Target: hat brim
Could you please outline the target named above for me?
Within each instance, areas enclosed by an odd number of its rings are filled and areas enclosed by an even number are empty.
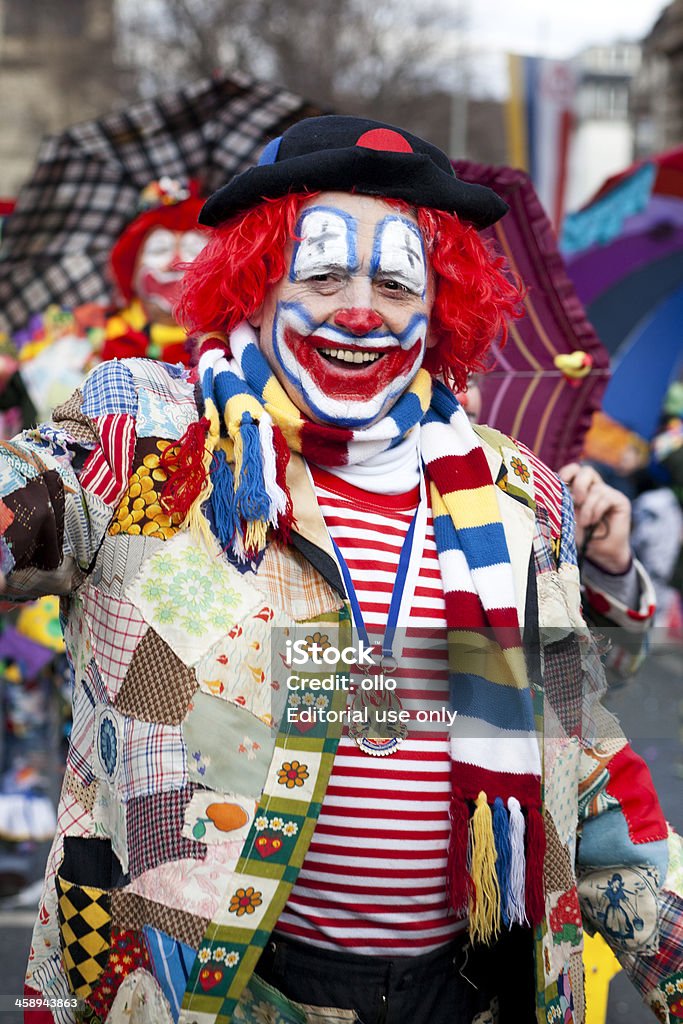
[[[255,205],[263,199],[277,198],[292,192],[313,191],[343,191],[404,200],[414,206],[427,207],[454,213],[462,220],[471,223],[479,229],[489,227],[507,212],[508,206],[493,190],[485,186],[467,183],[441,170],[426,154],[382,151],[353,146],[297,156],[282,161],[250,168],[217,191],[207,200],[199,216],[199,223],[215,227],[234,215]]]

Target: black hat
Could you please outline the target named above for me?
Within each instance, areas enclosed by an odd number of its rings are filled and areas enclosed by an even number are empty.
[[[452,212],[481,229],[496,223],[509,207],[491,188],[458,180],[447,156],[435,146],[401,129],[369,119],[336,115],[327,115],[302,120],[294,124],[280,137],[271,141],[263,151],[258,165],[245,171],[210,196],[199,215],[200,224],[216,226],[236,213],[249,208],[264,198],[276,198],[295,191],[344,191],[405,200],[414,205]]]

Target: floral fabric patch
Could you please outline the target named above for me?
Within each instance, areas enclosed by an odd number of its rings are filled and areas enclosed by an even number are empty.
[[[220,924],[235,926],[243,925],[250,931],[258,927],[278,886],[278,880],[264,877],[255,879],[251,876],[242,877],[239,873],[235,873],[226,900],[220,907],[213,920]]]
[[[219,792],[229,792],[238,778],[241,791],[247,797],[258,798],[263,789],[275,739],[269,727],[248,712],[237,706],[198,691],[192,701],[189,713],[181,728],[187,751],[189,777],[196,782]]]
[[[87,1000],[88,1004],[104,1021],[118,990],[124,979],[136,969],[149,967],[149,956],[141,934],[130,930],[121,931],[111,930],[111,948],[107,965],[94,989]]]
[[[290,616],[267,605],[262,605],[237,624],[211,648],[196,666],[196,672],[200,687],[204,692],[236,703],[267,723],[278,722],[287,696],[286,680],[289,672],[274,647],[274,641],[281,642],[290,634]]]
[[[205,929],[200,922],[212,918],[224,898],[227,882],[236,866],[243,847],[243,840],[228,840],[222,843],[205,846],[203,860],[192,859],[169,862],[145,872],[132,881],[126,892],[137,899],[144,898],[146,903],[141,919],[142,923],[149,922],[162,929],[198,946]],[[195,914],[191,921],[198,923],[190,928],[184,918],[180,922],[175,919],[185,911],[185,918]],[[182,923],[184,930],[178,930]],[[150,917],[150,907],[154,912]]]
[[[195,543],[188,533],[180,533],[150,557],[143,567],[140,575],[127,590],[127,596],[141,611],[146,620],[188,666],[194,666],[210,648],[240,620],[263,602],[261,594],[235,569],[228,565],[218,549],[211,553]]]

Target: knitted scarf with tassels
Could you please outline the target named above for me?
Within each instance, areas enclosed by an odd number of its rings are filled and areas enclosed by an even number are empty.
[[[201,507],[210,496],[214,529],[225,549],[242,561],[256,557],[273,534],[286,542],[294,524],[292,504],[285,479],[290,450],[327,468],[361,462],[399,442],[411,428],[421,423],[421,453],[431,492],[436,542],[445,596],[448,631],[451,708],[459,713],[451,730],[452,792],[448,877],[449,897],[456,912],[468,915],[471,940],[490,943],[504,926],[541,922],[544,913],[542,880],[545,839],[541,815],[540,756],[514,592],[512,571],[494,483],[482,445],[453,394],[422,370],[384,419],[360,431],[319,425],[307,420],[286,395],[261,353],[253,330],[244,323],[230,337],[208,336],[200,348],[199,371],[205,415],[189,427],[178,447],[166,449],[164,464],[170,475],[162,498],[169,512],[180,512],[189,528],[206,533],[211,529]]]

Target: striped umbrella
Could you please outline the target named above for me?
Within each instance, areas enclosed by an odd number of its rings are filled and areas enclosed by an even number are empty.
[[[512,272],[518,275],[526,288],[524,318],[513,324],[506,347],[494,350],[489,371],[481,378],[482,421],[523,441],[554,470],[580,456],[584,437],[607,384],[609,357],[584,312],[559,253],[553,229],[527,173],[504,166],[486,166],[463,160],[454,162],[456,173],[465,180],[491,186],[511,207],[505,217],[485,233],[506,258]]]

